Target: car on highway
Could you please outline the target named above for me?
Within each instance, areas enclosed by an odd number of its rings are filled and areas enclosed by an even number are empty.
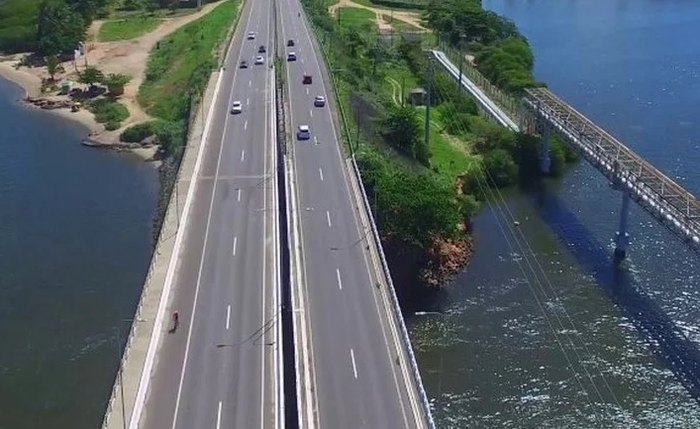
[[[324,107],[325,105],[325,98],[322,96],[316,96],[314,100],[314,106],[317,107]]]
[[[247,39],[250,40],[254,40],[256,36],[256,33],[252,31],[249,31],[247,35]]]
[[[240,62],[240,68],[244,69],[247,68],[248,68],[248,62],[244,60]]]
[[[297,58],[295,52],[289,52],[287,57],[287,61],[296,61]]]
[[[307,74],[304,74],[303,76],[302,83],[305,84],[311,84],[312,82],[312,76]]]
[[[242,105],[240,101],[234,101],[230,110],[231,114],[238,114],[242,112]]]
[[[306,140],[310,139],[311,135],[309,126],[307,125],[299,125],[298,128],[297,135],[297,139],[300,140]]]
[[[287,42],[287,47],[291,47],[295,46],[295,44],[294,40],[290,39]]]
[[[256,65],[260,65],[264,63],[264,57],[262,56],[257,56],[255,59],[255,63]]]
[[[266,49],[264,45],[260,45],[258,49],[258,53],[265,53],[266,51]]]

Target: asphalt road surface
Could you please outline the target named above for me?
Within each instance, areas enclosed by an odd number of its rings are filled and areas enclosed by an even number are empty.
[[[225,65],[225,69],[197,184],[176,275],[171,307],[179,312],[180,322],[177,331],[165,335],[158,352],[147,396],[141,427],[162,429],[235,428],[274,428],[276,423],[276,400],[277,376],[274,351],[277,298],[276,201],[274,195],[275,178],[273,73],[267,53],[257,53],[260,44],[269,49],[274,28],[271,0],[252,0],[245,3]],[[242,113],[229,112],[234,101],[241,102]],[[257,55],[264,56],[264,65],[254,65]],[[241,60],[248,61],[248,69],[238,68]],[[247,40],[249,30],[256,33],[255,40]]]
[[[302,422],[307,427],[335,429],[380,428],[425,428],[426,422],[419,406],[417,392],[409,371],[399,358],[405,359],[405,352],[397,346],[396,331],[376,286],[378,282],[366,248],[371,232],[362,230],[355,208],[356,200],[351,190],[338,140],[340,130],[336,130],[331,113],[334,106],[314,107],[314,97],[319,95],[332,99],[332,87],[324,81],[322,58],[314,49],[309,28],[298,0],[279,0],[282,46],[292,39],[295,45],[284,49],[297,55],[297,61],[287,61],[287,76],[291,124],[293,129],[293,161],[296,173],[297,205],[303,254],[302,311],[305,315],[312,372],[313,388],[302,394]],[[309,125],[312,138],[302,141],[295,139],[298,125]],[[312,76],[312,84],[301,84],[304,73]]]

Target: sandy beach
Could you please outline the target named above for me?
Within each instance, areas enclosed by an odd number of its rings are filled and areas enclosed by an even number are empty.
[[[37,97],[41,96],[41,77],[29,72],[24,68],[16,69],[17,60],[6,61],[0,62],[0,77],[4,78],[20,86],[25,91],[25,97]],[[104,127],[95,120],[93,114],[86,110],[81,110],[77,112],[72,112],[67,109],[56,109],[49,111],[44,111],[45,113],[58,115],[67,119],[77,121],[87,128],[90,135],[104,131]]]

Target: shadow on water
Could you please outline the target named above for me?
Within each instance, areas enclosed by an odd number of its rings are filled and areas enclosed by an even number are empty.
[[[654,353],[665,363],[698,404],[700,404],[700,350],[697,345],[687,338],[660,306],[643,290],[630,273],[624,262],[619,266],[613,262],[612,251],[599,244],[591,233],[567,207],[564,201],[556,195],[547,191],[546,186],[542,185],[525,190],[532,199],[534,208],[562,242],[577,244],[568,247],[572,255],[584,270],[592,274],[598,284],[634,325],[643,339]]]

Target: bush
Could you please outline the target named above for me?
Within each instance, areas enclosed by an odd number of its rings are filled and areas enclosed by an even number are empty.
[[[114,121],[108,121],[105,125],[106,130],[112,131],[115,130],[119,129],[121,125],[120,122]]]
[[[173,122],[169,121],[155,121],[153,124],[153,131],[157,138],[158,143],[163,151],[168,154],[179,155],[184,146],[185,140],[185,126],[183,121],[177,121]]]
[[[95,115],[95,119],[100,123],[114,122],[118,124],[129,117],[128,109],[123,105],[109,98],[104,98],[92,101],[87,104],[87,108]]]
[[[514,183],[517,177],[518,171],[518,167],[514,161],[510,153],[503,149],[499,149],[497,148],[490,151],[485,154],[483,160],[483,167],[488,178],[489,177],[493,185],[500,187],[506,186]]]
[[[142,141],[146,138],[154,134],[154,125],[155,121],[146,122],[134,125],[124,130],[120,135],[120,141],[124,142],[133,143],[137,143]]]

